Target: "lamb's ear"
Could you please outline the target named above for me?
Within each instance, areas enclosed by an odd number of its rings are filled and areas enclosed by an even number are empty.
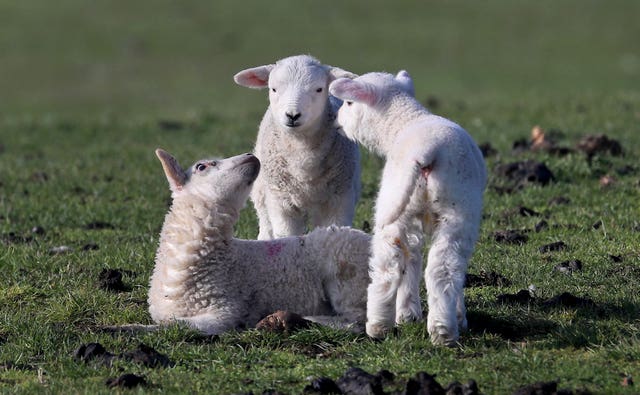
[[[412,78],[411,77],[407,71],[404,70],[400,70],[395,77],[396,81],[398,81],[403,87],[406,92],[415,97],[415,92]]]
[[[161,163],[167,179],[169,183],[171,191],[178,191],[182,189],[186,182],[187,177],[185,172],[184,172],[175,158],[170,154],[162,149],[158,148],[155,152]]]
[[[269,74],[276,65],[271,64],[257,67],[251,68],[238,72],[234,77],[234,81],[239,85],[246,87],[256,89],[260,89],[268,87]]]
[[[330,83],[329,90],[332,95],[344,101],[353,101],[362,103],[373,106],[378,102],[379,97],[375,86],[361,81],[353,80],[346,78],[340,78]]]
[[[329,82],[333,81],[339,78],[344,78],[353,79],[358,77],[358,75],[343,69],[336,67],[331,66],[327,66],[329,70]]]

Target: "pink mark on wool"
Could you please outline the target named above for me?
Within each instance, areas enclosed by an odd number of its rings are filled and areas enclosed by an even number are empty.
[[[267,245],[267,254],[269,257],[273,257],[278,255],[282,252],[283,244],[279,242],[269,242]]]

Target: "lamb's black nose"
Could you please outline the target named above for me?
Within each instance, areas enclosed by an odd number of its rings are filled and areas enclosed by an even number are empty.
[[[292,122],[293,122],[299,119],[301,115],[299,112],[295,114],[285,113],[286,117]]]

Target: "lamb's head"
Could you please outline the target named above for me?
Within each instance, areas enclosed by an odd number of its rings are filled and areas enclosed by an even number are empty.
[[[160,160],[171,189],[173,200],[184,199],[203,202],[210,205],[223,204],[238,211],[244,206],[248,197],[253,183],[257,177],[260,169],[260,161],[253,155],[248,153],[224,159],[206,159],[198,161],[185,171],[180,166],[176,159],[167,152],[161,149],[156,149],[156,154]]]
[[[354,79],[339,78],[331,83],[329,89],[330,93],[344,102],[338,113],[337,122],[341,127],[346,136],[351,139],[367,145],[375,145],[370,134],[377,130],[376,126],[384,123],[391,100],[398,97],[409,97],[413,98],[415,94],[411,77],[404,69],[396,75],[376,72],[368,73]]]
[[[243,86],[256,89],[269,88],[270,111],[276,123],[287,131],[298,133],[317,129],[321,122],[329,104],[328,99],[328,87],[330,83],[338,78],[353,78],[357,75],[336,67],[325,65],[313,57],[306,55],[297,55],[280,60],[273,64],[265,65],[244,70],[233,76],[236,83]]]

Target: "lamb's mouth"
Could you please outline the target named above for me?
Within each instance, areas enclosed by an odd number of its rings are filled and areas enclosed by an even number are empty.
[[[242,173],[246,175],[249,178],[248,185],[250,185],[254,182],[258,175],[261,167],[261,164],[258,158],[253,155],[247,155],[247,157],[240,162],[238,166],[242,166]]]

